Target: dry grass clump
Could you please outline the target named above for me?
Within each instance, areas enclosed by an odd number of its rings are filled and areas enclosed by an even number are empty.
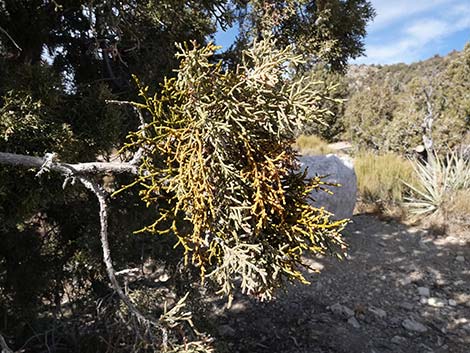
[[[329,148],[327,142],[321,138],[315,135],[300,135],[297,139],[294,147],[300,154],[305,155],[325,155],[330,153],[334,153],[335,151]]]
[[[450,193],[447,202],[443,206],[443,211],[438,221],[441,223],[446,224],[454,233],[465,232],[467,233],[470,228],[470,189],[464,189],[460,190],[456,190]]]
[[[470,218],[470,188],[465,190],[459,190],[453,193],[450,199],[449,206],[449,211],[450,213],[464,217]]]
[[[388,204],[399,205],[403,200],[407,187],[403,184],[403,180],[410,185],[414,185],[416,177],[410,161],[396,154],[390,153],[382,155],[377,155],[370,152],[360,152],[355,159],[355,166],[358,182],[358,191],[362,201],[383,204]]]

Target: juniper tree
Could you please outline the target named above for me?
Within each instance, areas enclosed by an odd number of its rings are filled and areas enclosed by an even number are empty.
[[[182,247],[185,264],[199,270],[201,283],[208,281],[215,285],[217,292],[230,298],[238,284],[243,292],[262,299],[270,299],[274,290],[288,280],[307,283],[301,271],[303,255],[331,252],[340,255],[344,247],[340,234],[347,220],[332,221],[328,212],[309,203],[312,190],[321,191],[324,184],[319,176],[307,181],[305,172],[301,172],[292,146],[296,131],[309,121],[319,119],[325,113],[322,108],[324,101],[329,99],[325,85],[289,79],[285,72],[287,66],[299,64],[301,60],[288,48],[277,50],[272,39],[253,43],[253,48],[245,52],[237,71],[224,71],[220,63],[209,62],[215,48],[212,44],[201,48],[182,48],[179,57],[181,61],[176,77],[166,80],[157,94],[150,96],[147,87],[139,85],[142,102],[130,103],[138,110],[140,117],[151,116],[150,122],[143,121],[141,130],[131,133],[122,153],[134,151],[132,161],[117,163],[99,163],[71,165],[55,160],[52,155],[43,161],[20,155],[0,153],[0,162],[31,167],[41,166],[40,175],[49,170],[59,172],[67,179],[77,179],[99,199],[100,235],[106,269],[113,288],[124,303],[123,312],[145,329],[145,344],[159,349],[184,351],[178,342],[182,338],[169,329],[187,323],[192,326],[190,315],[183,311],[183,299],[170,311],[165,310],[156,318],[155,304],[147,307],[131,299],[136,297],[121,288],[113,265],[109,243],[109,200],[105,191],[90,174],[99,174],[104,171],[136,174],[136,180],[115,193],[124,193],[135,184],[141,186],[140,197],[153,214],[156,220],[139,231],[169,238],[174,245]],[[207,342],[203,339],[189,345],[204,352]]]
[[[243,287],[247,292],[268,298],[272,289],[292,276],[299,278],[300,250],[313,245],[297,238],[307,224],[298,225],[293,235],[287,233],[287,225],[314,215],[328,225],[328,216],[307,207],[298,209],[291,203],[306,201],[300,174],[294,177],[296,164],[290,148],[291,128],[307,120],[306,107],[301,108],[286,99],[286,92],[296,92],[314,107],[314,117],[325,113],[319,106],[329,95],[328,87],[305,82],[301,84],[305,91],[286,81],[287,77],[278,66],[279,81],[272,87],[262,85],[263,75],[257,82],[266,92],[249,91],[245,78],[255,66],[248,54],[243,75],[235,70],[225,72],[227,62],[218,65],[205,46],[218,25],[223,27],[234,23],[239,10],[243,14],[254,9],[245,2],[211,1],[35,1],[0,1],[0,153],[28,154],[32,159],[21,159],[29,167],[42,167],[44,154],[55,152],[39,179],[36,170],[3,165],[0,171],[0,304],[2,318],[0,330],[16,348],[27,342],[31,350],[42,349],[51,337],[47,333],[53,326],[66,346],[78,348],[72,325],[91,328],[80,333],[80,347],[93,347],[97,350],[129,350],[136,336],[120,320],[137,317],[115,294],[102,261],[99,208],[94,193],[102,196],[95,186],[102,183],[105,194],[134,182],[135,165],[126,165],[127,173],[95,163],[108,163],[115,150],[125,144],[127,132],[141,123],[132,105],[121,106],[107,102],[115,100],[136,102],[138,98],[131,74],[136,74],[143,87],[150,86],[147,96],[173,100],[159,105],[172,111],[181,103],[189,113],[178,112],[183,116],[202,108],[212,117],[215,113],[207,107],[190,106],[191,96],[183,95],[176,101],[167,94],[177,92],[182,83],[173,69],[179,66],[174,42],[196,40],[202,47],[192,54],[206,50],[201,65],[221,81],[211,86],[206,81],[205,91],[219,109],[224,107],[223,99],[230,98],[225,90],[229,84],[240,83],[237,100],[227,100],[233,105],[247,98],[247,114],[255,109],[268,109],[262,115],[270,126],[267,131],[256,123],[244,126],[255,135],[248,145],[237,145],[242,151],[227,148],[225,158],[242,158],[233,168],[244,168],[239,178],[234,180],[234,200],[221,202],[220,195],[214,195],[211,211],[206,215],[180,195],[185,189],[168,189],[166,183],[159,186],[168,197],[168,206],[159,198],[160,212],[175,204],[183,208],[175,223],[184,245],[174,248],[176,236],[150,236],[147,231],[136,234],[132,232],[155,221],[155,204],[147,208],[141,200],[149,201],[153,195],[139,195],[138,188],[129,188],[105,201],[108,208],[109,247],[117,273],[117,282],[131,270],[142,267],[154,258],[174,276],[165,285],[177,287],[182,298],[193,282],[186,270],[181,272],[180,258],[185,258],[198,273],[197,284],[203,278],[228,293],[235,285],[234,278],[250,268],[231,268],[226,273],[214,271],[224,263],[223,257],[210,255],[203,242],[194,240],[206,233],[212,241],[210,249],[227,255],[239,245],[244,252],[249,247],[245,263],[258,265],[266,272],[252,272],[251,282]],[[147,315],[159,321],[156,337],[145,336],[144,341],[162,345],[164,340],[162,327],[171,328],[174,317],[189,319],[180,305],[175,312],[164,308],[165,295],[137,280],[126,295],[147,324]],[[232,226],[251,227],[255,236],[232,241],[233,232],[222,237],[229,226],[220,226],[213,220],[244,197],[241,207],[242,221],[230,220]],[[122,158],[140,146],[144,161],[162,168],[153,171],[161,174],[169,166],[145,149],[144,136],[155,137],[147,128],[131,136]],[[243,218],[255,196],[253,183],[260,172],[265,174],[259,189],[258,202],[251,220]],[[153,128],[156,124],[145,99],[136,105]],[[232,117],[224,123],[234,125],[233,133],[221,134],[222,139],[235,139],[242,124]],[[287,248],[269,248],[268,244],[276,230],[282,235],[277,245],[287,244]],[[259,263],[262,255],[277,256],[270,265]],[[219,120],[210,135],[215,142],[222,125]],[[200,128],[195,121],[187,120],[187,129],[198,132]],[[278,126],[269,113],[285,112]],[[187,152],[194,142],[193,137],[182,140]],[[177,334],[167,338],[170,343],[184,340]],[[209,189],[224,179],[206,180]],[[331,225],[331,240],[342,224]],[[142,167],[138,183],[148,181]],[[154,231],[165,230],[166,223],[158,223]],[[284,49],[285,43],[277,42],[277,54]],[[83,177],[89,191],[84,190],[79,177]],[[169,173],[174,183],[184,180]],[[96,301],[101,303],[102,312],[96,313]],[[299,187],[284,190],[289,182]],[[357,21],[358,34],[365,22]],[[173,149],[161,154],[172,158]],[[271,177],[280,181],[275,184],[267,183]],[[306,98],[308,89],[318,93]],[[347,56],[349,48],[337,48]],[[296,36],[288,40],[295,48]],[[322,187],[319,181],[308,188]],[[193,76],[195,88],[202,89]],[[204,141],[207,154],[211,145]],[[276,97],[283,98],[277,108]],[[169,124],[170,129],[185,128]],[[216,244],[214,238],[227,240]],[[263,152],[271,159],[262,160]],[[69,182],[63,191],[64,179]],[[93,162],[83,166],[78,162]],[[265,229],[271,223],[275,229]]]

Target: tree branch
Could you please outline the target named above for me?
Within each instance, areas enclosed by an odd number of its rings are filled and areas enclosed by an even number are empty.
[[[95,162],[71,164],[58,162],[53,160],[50,164],[45,163],[48,162],[47,157],[35,157],[18,154],[0,152],[0,164],[26,167],[33,168],[43,168],[46,164],[47,169],[58,172],[66,176],[74,176],[95,174],[109,172],[138,174],[138,169],[135,165],[128,163],[102,162]]]
[[[4,28],[0,26],[0,31],[4,33],[13,44],[18,50],[19,51],[21,52],[22,50],[21,48],[9,34]]]
[[[128,308],[131,314],[136,317],[139,322],[146,326],[152,326],[161,330],[163,338],[163,347],[167,345],[166,338],[167,334],[167,330],[162,324],[155,320],[148,318],[138,310],[124,292],[116,278],[116,273],[112,261],[108,237],[108,217],[107,194],[103,188],[96,182],[91,179],[90,175],[102,172],[108,172],[112,171],[118,173],[129,172],[137,175],[137,167],[128,163],[82,163],[74,164],[60,163],[54,160],[54,154],[48,154],[44,158],[0,152],[0,164],[4,164],[18,166],[27,167],[40,168],[40,173],[46,170],[59,172],[67,178],[75,177],[89,190],[97,197],[100,209],[99,213],[100,221],[100,238],[103,254],[103,259],[110,282],[113,289]],[[13,353],[6,344],[0,334],[0,346],[2,349],[2,353]]]
[[[120,298],[126,305],[133,315],[141,322],[145,324],[149,324],[156,327],[161,327],[161,325],[157,322],[147,318],[138,310],[126,295],[122,289],[116,278],[116,273],[112,261],[108,237],[108,208],[106,200],[106,192],[101,188],[99,184],[83,176],[79,176],[78,178],[83,185],[89,190],[94,193],[98,200],[100,209],[99,213],[100,219],[100,237],[103,254],[103,259],[109,279],[113,288]]]
[[[0,333],[0,343],[1,353],[14,353],[13,350],[10,349],[5,340],[3,336]]]

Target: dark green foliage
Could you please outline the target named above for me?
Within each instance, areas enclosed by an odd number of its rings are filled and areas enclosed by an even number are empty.
[[[365,0],[285,0],[281,1],[267,0],[255,0],[250,2],[251,9],[242,18],[242,38],[262,38],[267,33],[273,34],[279,41],[280,48],[289,44],[295,44],[296,53],[303,55],[309,64],[324,63],[332,70],[342,71],[346,68],[348,59],[360,56],[364,50],[364,45],[362,41],[366,33],[366,24],[375,17],[375,12],[370,2]]]

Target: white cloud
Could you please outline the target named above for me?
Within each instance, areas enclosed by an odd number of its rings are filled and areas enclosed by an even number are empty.
[[[393,1],[389,0],[372,0],[372,6],[376,9],[377,15],[375,19],[371,24],[369,30],[372,31],[379,30],[395,22],[402,21],[411,16],[421,13],[432,10],[439,6],[452,4],[456,0],[416,0],[412,1],[408,0],[397,0]]]
[[[426,43],[434,39],[439,38],[449,33],[449,26],[447,22],[441,20],[433,19],[422,19],[416,21],[409,26],[405,31],[405,35],[410,39],[418,41],[420,43]]]
[[[416,0],[412,3],[404,0],[372,0],[373,4],[376,8],[378,13],[376,24],[369,27],[369,37],[366,41],[366,57],[357,59],[354,63],[374,63],[387,64],[401,62],[411,62],[421,59],[423,50],[431,46],[438,46],[443,40],[460,31],[470,29],[470,5],[469,0]]]

